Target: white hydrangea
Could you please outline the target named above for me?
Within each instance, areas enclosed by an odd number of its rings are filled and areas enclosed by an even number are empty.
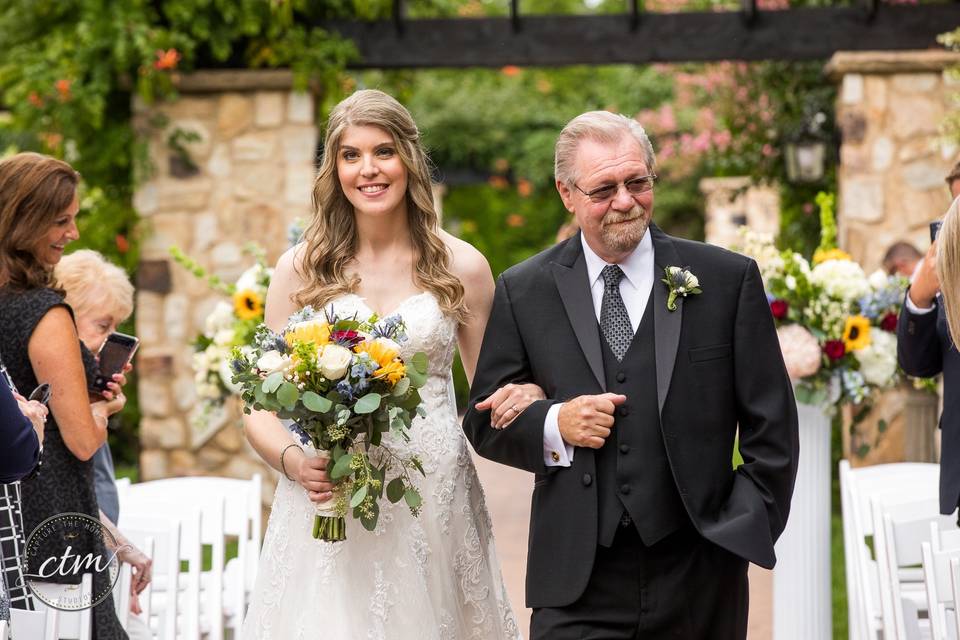
[[[889,277],[882,269],[878,269],[869,275],[868,282],[872,289],[879,290],[884,289],[889,286]]]
[[[205,321],[204,334],[208,337],[212,339],[214,335],[223,330],[232,328],[235,318],[233,306],[229,303],[221,300],[207,317]]]
[[[860,364],[860,371],[867,383],[883,387],[892,382],[897,369],[897,341],[894,334],[880,330],[873,330],[871,334],[871,343],[865,348],[855,351],[854,354]]]
[[[862,268],[857,263],[846,260],[828,260],[814,267],[811,271],[810,278],[811,283],[821,288],[828,296],[852,303],[870,292],[870,285]]]
[[[258,263],[244,271],[235,283],[236,291],[253,290],[262,294],[265,293],[265,288],[261,284],[265,279],[269,280],[272,275],[272,269],[264,267]]]

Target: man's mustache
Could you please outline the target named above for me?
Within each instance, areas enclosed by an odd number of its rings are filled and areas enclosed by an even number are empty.
[[[602,224],[603,228],[609,226],[607,225],[629,222],[642,218],[646,211],[641,207],[638,206],[628,212],[624,213],[617,213],[609,212],[603,219]]]

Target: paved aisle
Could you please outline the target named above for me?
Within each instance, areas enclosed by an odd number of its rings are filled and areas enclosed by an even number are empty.
[[[528,520],[533,481],[530,474],[474,456],[477,468],[486,494],[487,504],[493,520],[498,553],[507,587],[516,614],[525,638],[529,629],[530,611],[524,607],[524,578],[526,557]],[[751,565],[750,572],[750,587],[751,609],[748,640],[769,640],[772,632],[771,608],[772,596],[772,577],[770,572]]]

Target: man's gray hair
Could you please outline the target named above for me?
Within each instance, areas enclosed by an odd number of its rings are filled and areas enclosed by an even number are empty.
[[[648,172],[653,173],[655,169],[655,157],[652,145],[642,125],[634,119],[622,115],[604,111],[591,111],[578,116],[569,122],[561,132],[555,147],[555,176],[557,180],[569,185],[573,183],[578,177],[574,175],[574,166],[577,148],[583,139],[589,139],[602,143],[619,143],[625,134],[632,135],[640,145]]]

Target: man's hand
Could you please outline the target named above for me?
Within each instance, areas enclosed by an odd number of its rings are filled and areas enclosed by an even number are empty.
[[[561,437],[568,445],[600,449],[614,426],[614,409],[626,401],[626,396],[612,393],[579,396],[563,404],[558,413],[558,424]]]
[[[936,270],[936,241],[930,247],[919,268],[909,290],[909,296],[914,305],[922,309],[930,308],[933,304],[936,295],[940,289],[940,282]]]

